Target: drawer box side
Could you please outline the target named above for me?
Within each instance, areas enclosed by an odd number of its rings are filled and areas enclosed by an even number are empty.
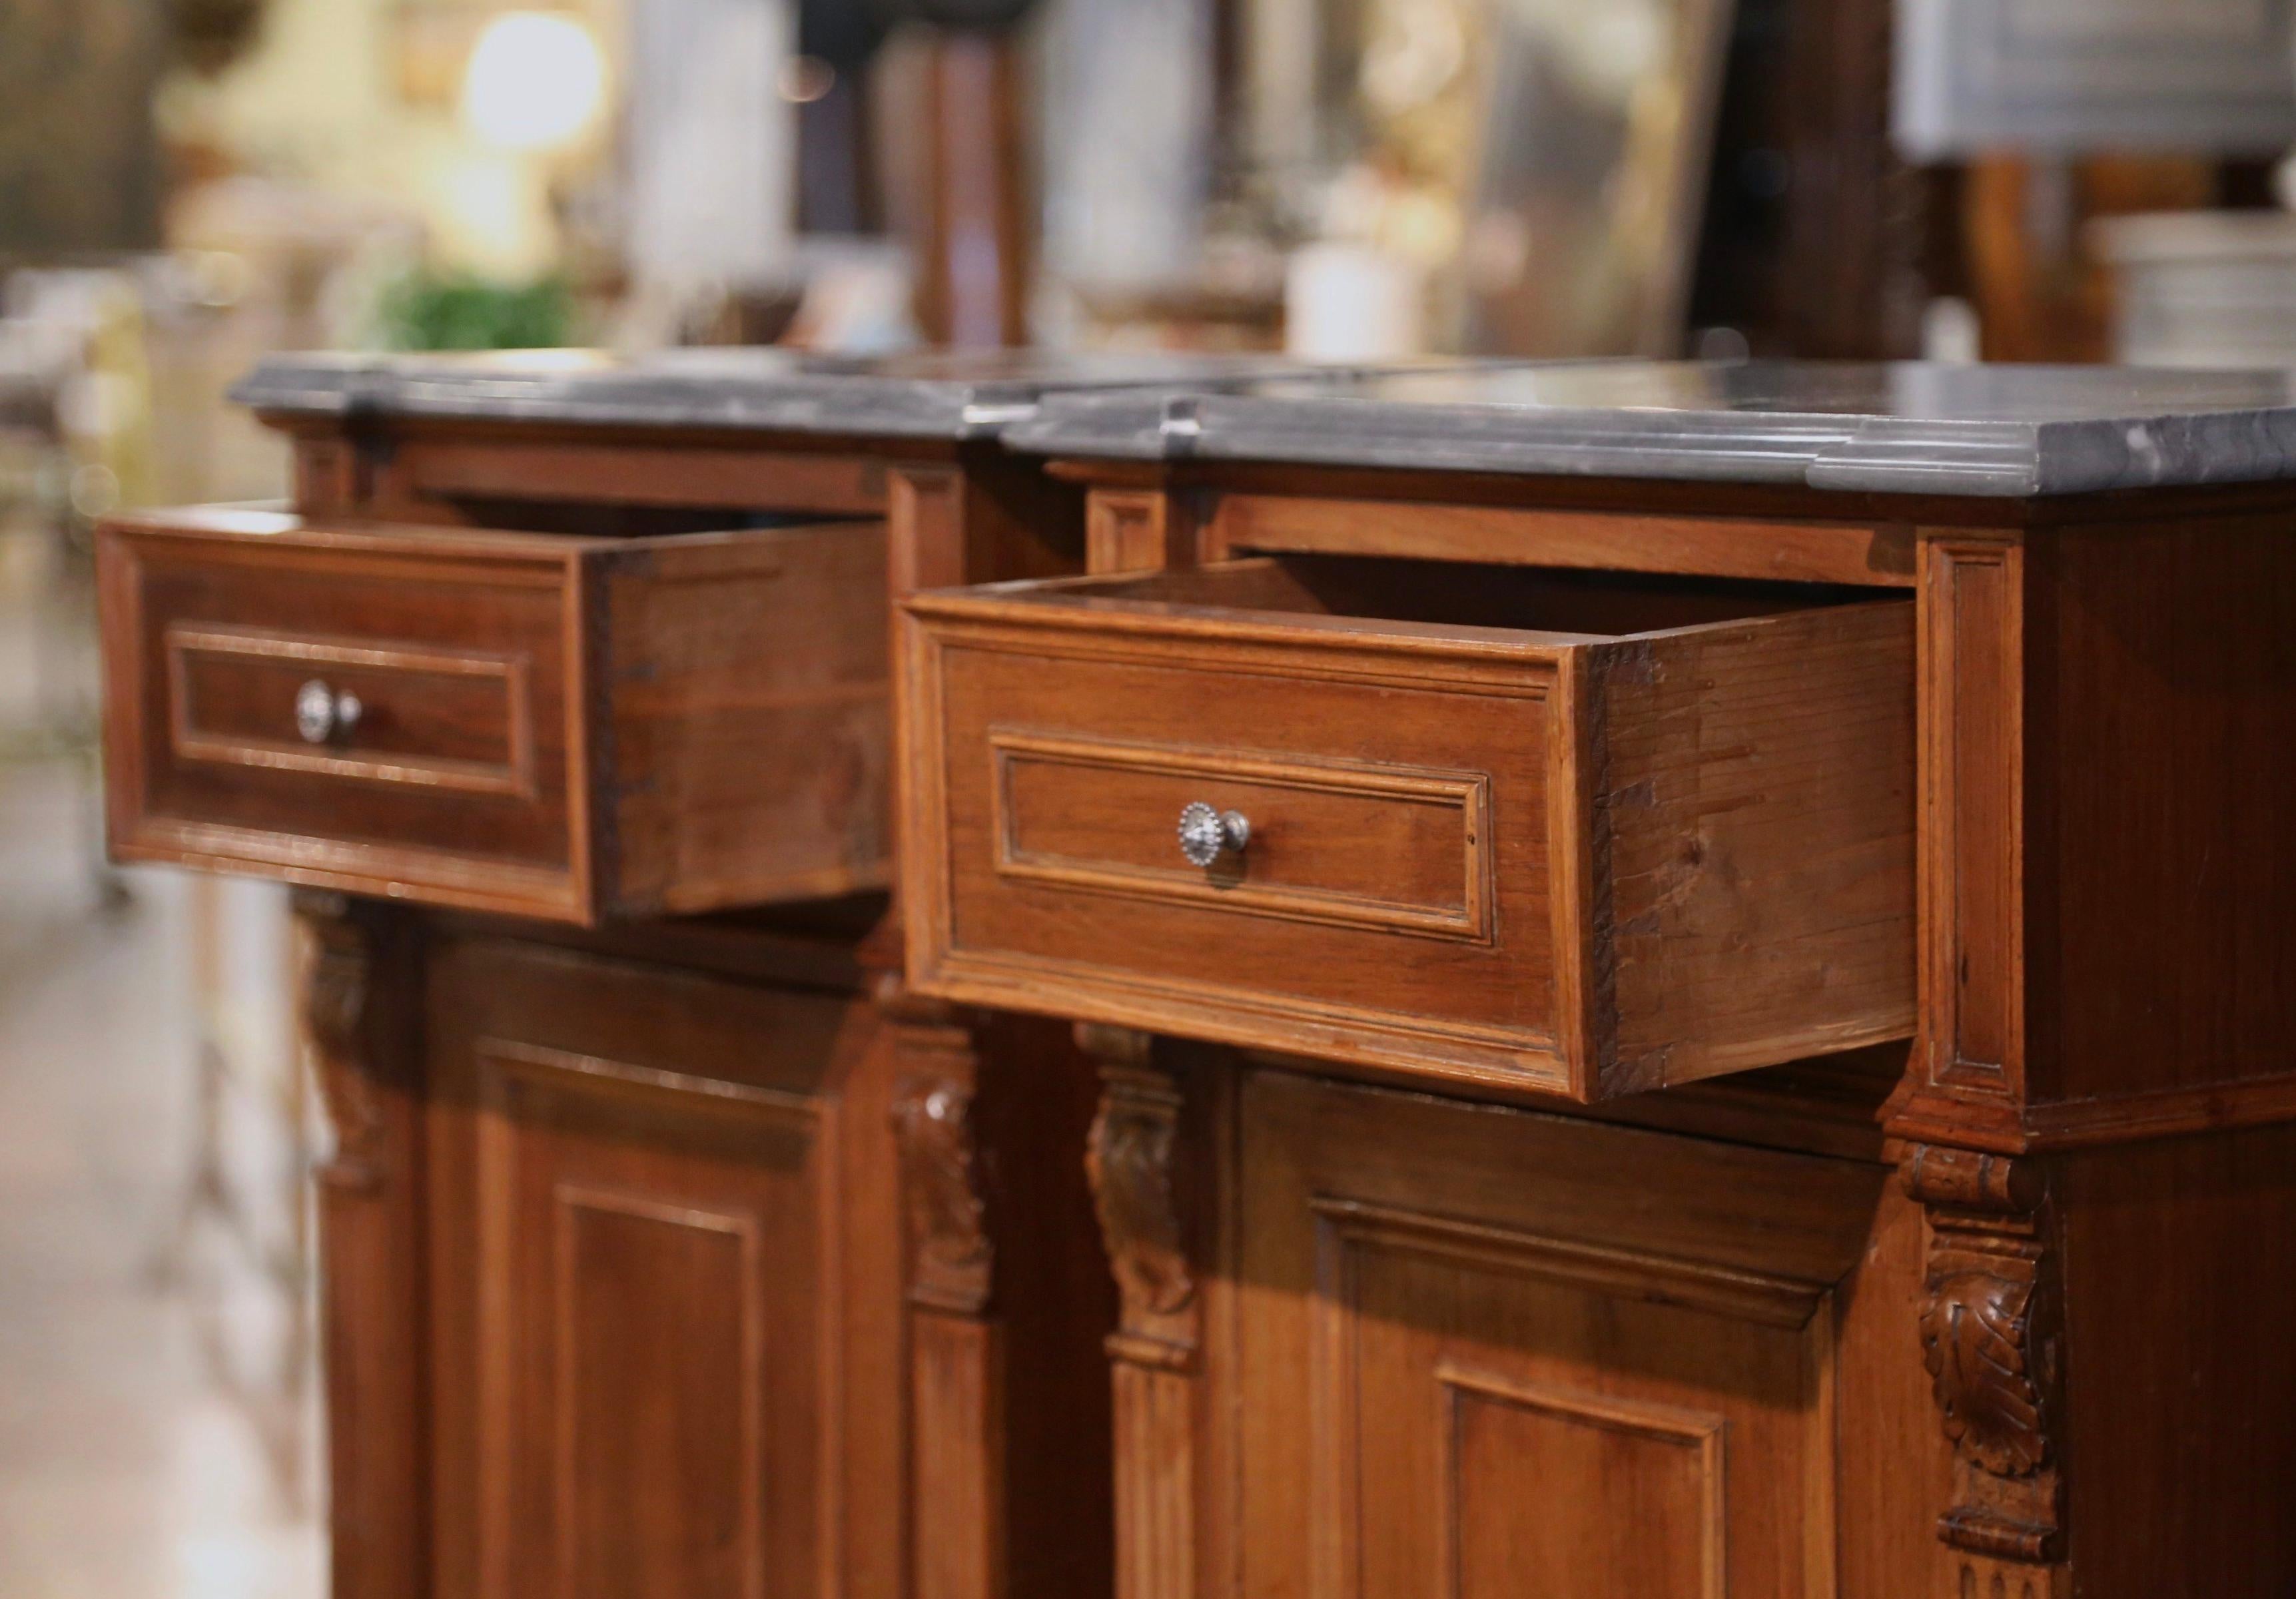
[[[1597,1054],[1607,1093],[1686,1082],[1912,1035],[1915,1011],[1913,607],[1885,603],[1766,618],[1740,626],[1628,641],[1590,654],[1602,736],[1598,890],[1614,962],[1607,976],[1612,1010]]]
[[[611,913],[623,918],[831,896],[885,887],[890,879],[887,537],[881,523],[654,540],[595,555],[594,717],[601,751],[593,767],[611,779],[594,798],[601,882],[613,884]]]

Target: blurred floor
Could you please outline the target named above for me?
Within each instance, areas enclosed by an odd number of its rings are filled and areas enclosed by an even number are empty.
[[[306,1455],[281,1450],[282,1429],[217,1379],[235,1310],[267,1296],[232,1287],[227,1259],[207,1260],[180,1233],[195,1131],[196,1026],[179,932],[186,882],[165,873],[135,874],[125,910],[102,909],[85,852],[81,796],[69,766],[0,768],[0,1595],[13,1599],[313,1599],[324,1592],[324,1546]]]

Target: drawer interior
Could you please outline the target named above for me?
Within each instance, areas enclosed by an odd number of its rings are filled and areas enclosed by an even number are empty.
[[[486,494],[441,497],[437,504],[441,527],[575,537],[630,539],[810,528],[874,521],[874,515],[739,511],[713,505],[647,504]]]
[[[1410,627],[1496,629],[1587,638],[1620,638],[1861,603],[1906,603],[1863,587],[1687,578],[1348,556],[1282,554],[1138,574],[1013,585],[981,591],[1045,605],[1132,609],[1173,617],[1254,616],[1271,622],[1398,623]]]

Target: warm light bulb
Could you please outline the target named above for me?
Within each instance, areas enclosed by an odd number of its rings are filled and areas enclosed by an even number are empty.
[[[605,66],[594,37],[580,21],[563,15],[536,12],[511,12],[488,22],[475,44],[464,76],[461,108],[463,120],[480,138],[498,147],[518,150],[547,150],[573,143],[599,112],[605,91]]]

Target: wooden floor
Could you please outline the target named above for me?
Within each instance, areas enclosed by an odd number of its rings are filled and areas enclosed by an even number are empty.
[[[68,769],[0,767],[0,1596],[27,1599],[316,1599],[324,1566],[307,1407],[282,1382],[274,1358],[291,1304],[232,1261],[227,1247],[177,1233],[194,1141],[196,1028],[176,938],[187,885],[174,877],[137,877],[125,911],[101,909],[79,831],[78,796]],[[243,1367],[242,1391],[234,1397],[218,1374]]]

